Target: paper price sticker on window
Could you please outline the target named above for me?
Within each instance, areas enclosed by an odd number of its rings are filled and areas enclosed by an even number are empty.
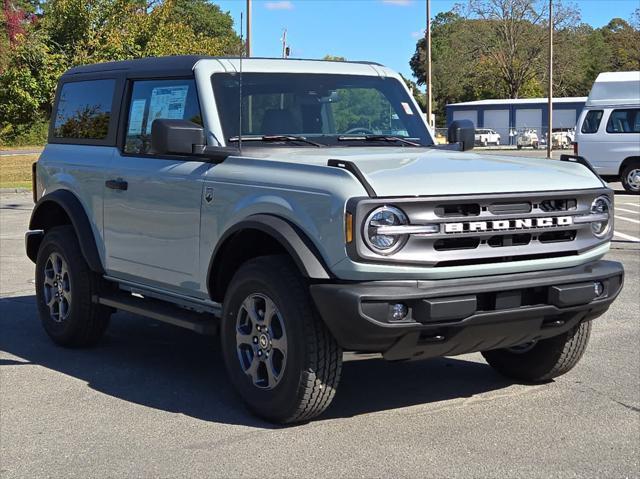
[[[404,110],[405,114],[409,115],[413,115],[413,112],[408,102],[401,102],[401,104]]]
[[[134,100],[132,103],[131,110],[129,118],[129,125],[127,134],[130,136],[140,135],[142,131],[143,121],[145,108],[146,104],[146,100],[143,99],[139,100]]]
[[[160,87],[154,88],[151,95],[147,125],[151,125],[154,120],[159,118],[172,119],[183,119],[189,85],[177,85],[179,86]]]

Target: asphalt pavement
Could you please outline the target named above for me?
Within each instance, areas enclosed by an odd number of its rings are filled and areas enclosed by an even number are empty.
[[[547,384],[532,386],[511,383],[494,372],[478,354],[414,362],[388,363],[375,356],[345,355],[344,374],[332,408],[314,422],[290,427],[277,427],[253,418],[239,402],[225,376],[216,340],[147,319],[117,313],[103,342],[91,349],[62,349],[52,344],[39,325],[34,302],[33,265],[23,254],[23,235],[32,206],[30,194],[0,194],[0,478],[181,477],[506,477],[639,477],[640,471],[640,308],[639,299],[640,243],[616,240],[607,258],[623,262],[627,273],[624,291],[608,312],[594,322],[590,345],[583,359],[572,372]],[[616,193],[617,213],[637,222],[618,220],[615,229],[639,237],[640,198]]]

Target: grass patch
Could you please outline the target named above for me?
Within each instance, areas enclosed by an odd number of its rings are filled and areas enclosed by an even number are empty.
[[[37,160],[39,155],[30,154],[28,155],[0,156],[0,188],[26,188],[31,189],[31,165]]]

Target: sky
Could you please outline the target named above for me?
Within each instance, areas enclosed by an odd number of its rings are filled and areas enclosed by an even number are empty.
[[[283,29],[287,28],[287,41],[291,49],[291,58],[321,58],[327,55],[342,56],[350,60],[360,60],[375,61],[398,71],[408,78],[413,78],[408,61],[414,53],[417,39],[423,35],[426,21],[426,0],[253,0],[252,15],[252,56],[280,57],[282,50],[281,40]],[[618,17],[629,20],[634,10],[640,6],[640,0],[574,0],[581,12],[582,21],[596,27],[604,26],[613,18]],[[232,15],[236,28],[239,32],[240,14],[246,7],[246,0],[213,1]],[[457,2],[446,0],[431,0],[432,17],[441,12],[451,10]]]

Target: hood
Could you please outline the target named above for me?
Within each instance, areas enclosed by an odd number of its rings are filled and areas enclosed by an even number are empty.
[[[477,154],[470,152],[460,152],[430,148],[391,147],[306,148],[253,148],[245,152],[248,156],[273,160],[320,165],[326,165],[329,159],[347,160],[356,163],[379,197],[414,196],[532,192],[600,188],[604,185],[601,180],[583,165],[546,159]]]

